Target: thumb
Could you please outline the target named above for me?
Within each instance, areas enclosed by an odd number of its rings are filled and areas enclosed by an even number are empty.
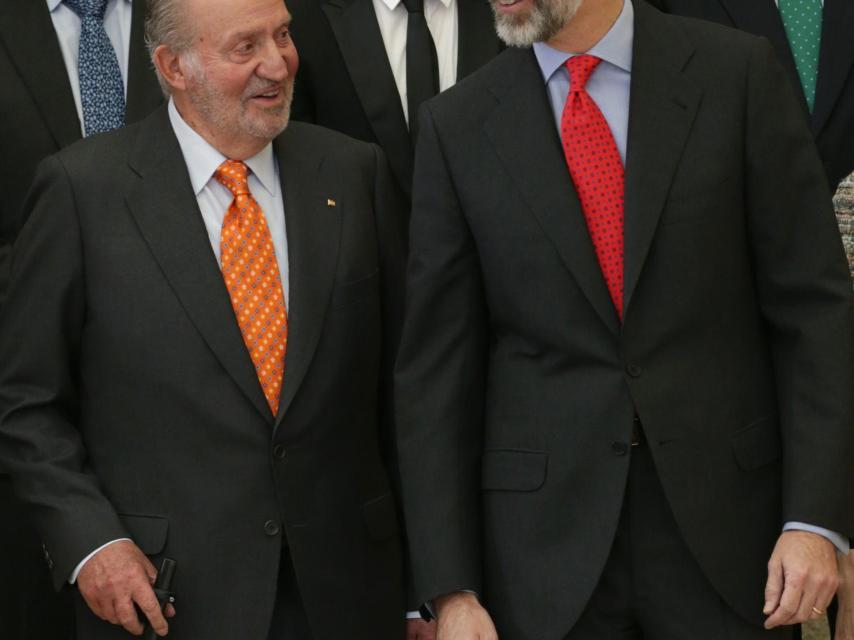
[[[769,564],[768,577],[765,589],[765,602],[763,612],[766,615],[771,614],[779,605],[784,585],[783,570],[782,563],[779,559],[773,558]]]

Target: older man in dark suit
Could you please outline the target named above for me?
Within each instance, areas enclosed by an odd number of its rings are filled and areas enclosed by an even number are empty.
[[[393,487],[388,383],[400,312],[403,234],[399,224],[403,214],[379,148],[309,125],[287,122],[297,55],[289,34],[290,16],[280,0],[152,0],[147,31],[160,79],[173,99],[139,124],[74,145],[43,163],[27,206],[28,220],[14,249],[12,282],[0,329],[0,459],[11,470],[17,494],[29,505],[49,558],[56,587],[75,583],[79,640],[122,638],[142,630],[142,621],[178,640],[403,638],[405,625],[402,554]],[[167,625],[149,584],[163,555],[176,559],[177,612]]]
[[[21,226],[21,209],[39,161],[84,136],[142,119],[162,102],[162,94],[152,70],[143,39],[144,0],[67,0],[9,0],[0,6],[0,149],[0,186],[4,195],[0,202],[0,307],[6,294],[11,246]],[[10,640],[53,640],[70,637],[70,605],[53,594],[39,539],[20,504],[13,497],[9,478],[3,472],[0,476],[0,544],[7,558],[0,576],[0,615],[4,636]],[[87,56],[97,56],[98,64],[86,65]],[[80,73],[80,61],[95,73]],[[110,44],[101,48],[99,38],[105,36]],[[95,18],[87,19],[86,12],[94,12]]]
[[[502,0],[494,3],[500,30],[515,47],[423,108],[413,196],[406,317],[396,374],[399,452],[416,591],[438,614],[438,640],[654,638],[658,640],[789,638],[792,625],[822,613],[836,588],[836,553],[852,530],[847,483],[852,441],[852,287],[821,165],[790,85],[767,43],[731,29],[662,14],[641,0]]]

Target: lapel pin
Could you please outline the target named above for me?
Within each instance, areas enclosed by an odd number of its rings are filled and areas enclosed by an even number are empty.
[[[336,201],[328,198],[327,201],[327,206],[330,207],[336,207]]]

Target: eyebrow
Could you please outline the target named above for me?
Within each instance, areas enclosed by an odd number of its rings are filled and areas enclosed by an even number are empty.
[[[246,39],[250,39],[260,32],[256,30],[257,31],[245,31],[237,32],[229,36],[228,40],[233,42]],[[278,30],[284,27],[289,28],[291,24],[292,20],[290,16],[284,21],[277,26],[275,30]]]

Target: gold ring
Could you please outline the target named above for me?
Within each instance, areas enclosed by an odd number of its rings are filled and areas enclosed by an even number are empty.
[[[822,616],[826,613],[824,611],[814,606],[810,609],[818,616]]]

